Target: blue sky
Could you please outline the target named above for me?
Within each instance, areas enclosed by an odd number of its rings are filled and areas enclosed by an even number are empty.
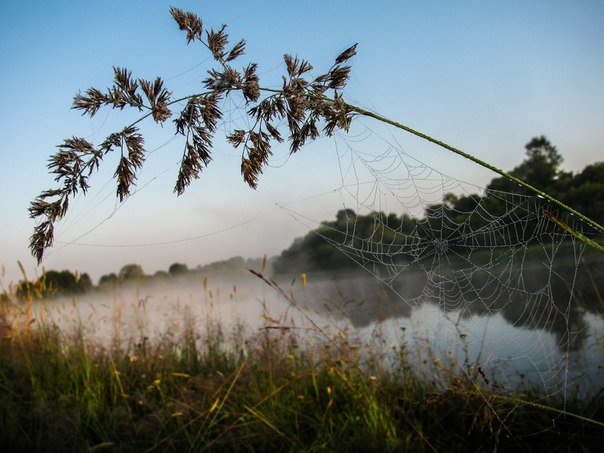
[[[513,1],[489,2],[375,1],[301,1],[293,2],[227,1],[22,1],[0,2],[1,119],[0,181],[2,192],[2,234],[0,238],[0,265],[6,266],[6,280],[18,278],[16,260],[35,270],[26,245],[34,225],[27,215],[28,202],[53,183],[44,166],[58,143],[74,134],[98,142],[133,116],[119,111],[103,111],[91,120],[70,109],[72,95],[91,86],[103,88],[111,84],[112,66],[126,66],[138,77],[162,76],[176,95],[194,93],[212,63],[202,46],[188,45],[167,11],[170,5],[198,13],[209,27],[227,23],[233,41],[244,37],[248,43],[245,61],[257,61],[264,86],[277,84],[283,71],[282,54],[288,52],[308,59],[320,71],[328,68],[337,54],[355,42],[359,43],[346,99],[440,138],[502,168],[510,169],[524,158],[524,146],[533,136],[546,134],[564,155],[566,169],[576,171],[603,157],[604,127],[604,3],[600,1]],[[307,229],[274,205],[287,204],[336,187],[332,140],[321,140],[289,159],[285,149],[278,152],[255,193],[247,188],[239,177],[239,153],[218,141],[213,162],[182,198],[172,194],[182,144],[175,140],[153,152],[139,180],[143,188],[115,212],[111,163],[92,180],[94,187],[87,198],[78,198],[70,215],[60,227],[56,245],[43,264],[47,268],[89,271],[95,278],[131,262],[141,263],[149,274],[178,260],[192,266],[235,255],[256,256],[276,254]],[[437,169],[482,186],[494,176],[415,138],[387,130],[406,151]],[[146,129],[148,150],[154,150],[173,137],[170,126]],[[307,209],[316,220],[331,218],[339,207],[318,200]],[[117,247],[179,240],[205,236],[171,245]],[[224,125],[227,130],[238,122],[235,110]],[[64,244],[72,241],[104,247]]]

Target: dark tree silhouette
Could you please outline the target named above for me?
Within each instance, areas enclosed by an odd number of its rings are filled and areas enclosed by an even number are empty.
[[[141,266],[137,264],[129,264],[122,267],[119,273],[119,278],[124,281],[133,280],[139,279],[145,277],[145,274]]]
[[[168,271],[171,276],[175,276],[182,275],[186,274],[189,270],[186,264],[178,263],[173,263],[173,264],[169,266]]]

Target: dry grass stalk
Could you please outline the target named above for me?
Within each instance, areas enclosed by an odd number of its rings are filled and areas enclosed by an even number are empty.
[[[196,14],[173,7],[169,10],[180,29],[186,32],[187,44],[197,41],[207,48],[213,56],[216,67],[209,69],[203,84],[207,91],[175,100],[159,76],[153,81],[132,78],[132,72],[124,68],[114,67],[114,85],[105,91],[92,87],[74,97],[73,108],[93,118],[103,106],[115,109],[133,108],[146,113],[135,122],[110,135],[98,147],[83,138],[75,137],[65,140],[48,165],[60,187],[42,192],[31,204],[29,211],[31,217],[39,221],[30,240],[30,247],[38,262],[42,260],[45,250],[53,244],[55,222],[66,216],[71,198],[79,192],[85,193],[89,187],[88,179],[99,167],[106,156],[120,150],[120,155],[114,176],[117,182],[116,195],[121,202],[128,197],[136,183],[137,173],[145,162],[144,139],[135,124],[150,116],[157,124],[162,124],[174,115],[169,107],[186,100],[186,105],[173,121],[176,134],[182,135],[185,140],[181,164],[174,190],[179,196],[212,160],[213,138],[219,121],[222,117],[221,103],[233,92],[241,93],[246,103],[246,113],[253,125],[247,130],[238,129],[227,133],[227,140],[236,148],[242,148],[241,167],[242,177],[251,188],[257,187],[259,177],[272,154],[272,143],[285,141],[280,125],[285,123],[291,153],[296,153],[307,141],[316,139],[322,134],[331,135],[338,129],[348,130],[354,113],[342,99],[341,92],[348,80],[350,67],[347,63],[356,53],[356,44],[337,56],[332,67],[325,73],[313,78],[307,74],[314,68],[309,62],[287,54],[283,56],[287,71],[280,89],[269,89],[260,87],[256,62],[238,69],[231,65],[245,52],[246,40],[241,40],[229,49],[229,37],[223,24],[217,31],[205,29],[201,20]]]

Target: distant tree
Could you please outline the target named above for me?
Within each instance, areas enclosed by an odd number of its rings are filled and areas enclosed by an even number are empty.
[[[92,287],[92,281],[87,273],[81,274],[74,274],[68,270],[58,271],[51,270],[45,272],[42,277],[48,290],[52,293],[59,294],[77,294],[89,291]]]
[[[88,274],[73,273],[68,270],[57,271],[55,270],[44,271],[42,276],[32,281],[23,280],[18,283],[16,289],[16,296],[22,299],[41,299],[56,296],[81,294],[87,292],[93,287],[92,282]]]
[[[226,264],[230,267],[234,269],[239,269],[245,267],[245,260],[240,256],[230,257],[226,262]]]
[[[253,269],[257,270],[262,268],[262,264],[264,260],[263,258],[247,258],[243,264],[242,262],[242,268],[246,270],[249,269]],[[268,260],[269,266],[271,263],[271,259]]]
[[[42,278],[43,278],[46,284],[47,288],[58,293],[64,292],[62,293],[68,292],[70,293],[75,292],[76,286],[76,276],[67,270],[59,271],[50,270],[45,272]]]
[[[393,213],[373,212],[368,215],[358,215],[351,208],[337,211],[335,221],[323,221],[317,229],[300,238],[296,238],[290,247],[283,251],[273,266],[277,273],[302,272],[312,269],[326,270],[341,269],[353,266],[354,262],[328,243],[344,244],[354,247],[357,256],[371,258],[371,250],[366,250],[369,244],[377,238],[384,244],[395,246],[406,242],[411,234],[414,240],[427,240],[443,235],[454,243],[456,238],[471,237],[474,245],[494,244],[499,238],[516,237],[520,240],[532,238],[534,229],[539,227],[539,218],[525,222],[523,229],[517,229],[513,223],[499,225],[500,236],[489,237],[479,234],[467,234],[478,231],[490,222],[492,218],[506,214],[510,203],[524,203],[516,197],[508,199],[507,195],[487,190],[485,195],[476,194],[460,195],[446,192],[441,203],[426,205],[423,218],[414,218],[404,212],[400,217]],[[561,169],[562,156],[546,137],[540,136],[532,139],[526,146],[526,157],[522,163],[514,168],[510,173],[538,187],[556,194],[560,200],[572,205],[599,223],[604,223],[604,161],[587,166],[581,173],[574,175]],[[504,192],[530,194],[523,187],[505,178],[499,176],[490,182],[488,189]],[[455,245],[452,249],[465,247],[465,245]],[[525,203],[530,203],[531,198],[527,198]]]
[[[354,221],[355,220],[357,216],[354,210],[350,209],[345,209],[338,211],[336,215],[336,222],[340,224]]]
[[[113,285],[119,282],[119,277],[114,273],[109,273],[111,274],[102,275],[99,280],[99,286],[108,285]]]
[[[173,263],[173,264],[169,266],[168,272],[172,277],[186,274],[189,270],[187,265],[182,263]]]
[[[600,224],[604,223],[604,162],[597,162],[584,168],[582,172],[572,177],[568,183],[568,187],[564,194],[563,199],[568,203],[572,202],[584,213]]]
[[[170,274],[167,272],[162,270],[158,270],[153,274],[151,278],[154,280],[166,280],[170,278]]]
[[[76,281],[76,291],[79,292],[86,292],[92,289],[93,288],[93,284],[89,274],[85,273],[81,274],[80,273]]]
[[[119,278],[124,281],[133,280],[139,279],[145,276],[144,272],[141,266],[137,264],[129,264],[124,266],[123,266],[119,273]]]
[[[249,275],[248,269],[258,269],[263,260],[262,258],[251,258],[247,260],[240,256],[236,256],[228,259],[227,260],[217,261],[204,265],[199,265],[192,271],[190,271],[192,275],[196,274],[197,275],[202,274],[203,276],[214,275],[226,275],[230,276],[239,275]]]
[[[527,162],[531,162],[532,166],[531,170],[533,175],[534,180],[542,179],[547,182],[555,178],[559,171],[563,160],[562,156],[557,149],[544,135],[533,138],[529,143],[525,145],[527,157]]]
[[[399,218],[394,214],[387,215],[382,212],[375,212],[365,215],[359,215],[351,209],[345,209],[337,212],[335,221],[323,221],[317,229],[310,232],[304,237],[295,239],[292,245],[281,253],[274,265],[275,273],[306,272],[313,270],[332,270],[352,268],[357,266],[356,262],[329,243],[344,244],[355,247],[360,258],[365,256],[370,260],[373,253],[370,244],[378,236],[382,242],[393,246],[404,241],[406,233],[414,230],[416,221],[405,214]]]
[[[34,281],[24,280],[19,281],[16,285],[15,290],[15,294],[18,299],[23,300],[27,300],[40,299],[46,295],[44,291],[42,290],[39,278]]]
[[[557,180],[562,174],[560,169],[563,159],[556,147],[544,136],[541,136],[533,138],[530,142],[525,145],[526,153],[526,159],[519,165],[512,170],[510,174],[544,191],[549,191]],[[532,194],[531,192],[506,178],[499,177],[492,180],[487,188],[501,191]]]
[[[227,260],[213,262],[207,265],[200,268],[201,272],[220,273],[229,273],[235,271],[242,270],[246,270],[245,260],[239,256],[235,256],[237,257],[232,257]]]

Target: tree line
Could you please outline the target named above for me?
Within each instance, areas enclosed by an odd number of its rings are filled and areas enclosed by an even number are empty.
[[[484,192],[465,195],[446,193],[441,203],[426,205],[423,217],[414,217],[407,214],[377,212],[361,215],[350,209],[344,209],[337,212],[335,221],[323,221],[318,228],[299,238],[275,260],[274,270],[278,273],[318,270],[350,269],[357,266],[356,262],[340,250],[349,251],[358,262],[376,262],[377,258],[384,265],[416,260],[424,254],[428,256],[484,247],[525,246],[535,241],[544,233],[565,233],[553,219],[581,228],[571,217],[560,209],[540,199],[523,187],[504,177],[491,179]],[[563,156],[545,136],[534,137],[526,146],[526,158],[509,173],[573,206],[600,224],[604,223],[604,161],[590,164],[577,174],[562,169]]]
[[[503,177],[498,177],[491,180],[483,194],[458,195],[451,193],[445,194],[441,203],[426,206],[424,216],[420,218],[403,213],[372,212],[366,215],[359,215],[349,208],[337,212],[335,221],[323,221],[318,228],[293,241],[291,246],[269,261],[269,267],[276,275],[314,270],[320,271],[356,268],[358,264],[332,244],[340,244],[354,250],[360,260],[371,257],[378,251],[383,264],[414,259],[413,253],[420,254],[431,248],[432,253],[443,253],[467,247],[497,246],[497,241],[515,241],[519,244],[526,244],[544,226],[553,230],[559,227],[548,220],[530,203],[543,203],[521,186]],[[509,173],[573,206],[599,223],[604,223],[604,162],[592,163],[576,174],[562,169],[563,156],[545,136],[534,137],[526,146],[526,158]],[[175,262],[166,269],[147,275],[140,264],[127,264],[116,273],[102,274],[96,287],[87,273],[47,270],[38,280],[18,282],[17,293],[21,295],[77,295],[99,288],[128,283],[157,282],[201,275],[231,275],[247,273],[248,269],[261,269],[262,258],[245,259],[241,257],[234,257],[191,269],[186,264]],[[514,209],[534,210],[534,218],[522,218],[522,228],[516,228],[512,218],[502,217]],[[553,207],[547,207],[557,216],[567,222],[571,221],[566,214]],[[499,216],[501,220],[494,235],[492,226],[484,228]],[[402,246],[412,254],[401,254]],[[448,242],[438,243],[444,235]]]
[[[97,286],[101,288],[109,286],[127,283],[160,282],[178,279],[195,278],[201,275],[205,276],[232,275],[247,273],[249,268],[257,268],[261,263],[263,258],[252,258],[244,259],[241,255],[224,260],[218,261],[205,265],[199,265],[194,268],[189,268],[186,264],[177,262],[170,265],[167,270],[159,270],[152,274],[146,274],[140,264],[128,264],[122,267],[118,273],[110,273],[101,276]]]
[[[32,280],[23,279],[15,285],[12,292],[21,300],[26,300],[48,298],[64,296],[76,296],[99,290],[104,290],[120,285],[167,282],[188,279],[198,279],[202,276],[209,277],[224,275],[233,276],[249,274],[248,269],[261,269],[263,258],[245,258],[238,256],[204,265],[199,265],[194,268],[189,268],[187,264],[176,262],[170,265],[167,270],[159,270],[151,274],[147,274],[141,265],[133,263],[122,266],[119,271],[102,275],[95,286],[88,273],[72,272],[68,270],[44,270],[41,276]],[[1,298],[6,300],[6,294]]]

